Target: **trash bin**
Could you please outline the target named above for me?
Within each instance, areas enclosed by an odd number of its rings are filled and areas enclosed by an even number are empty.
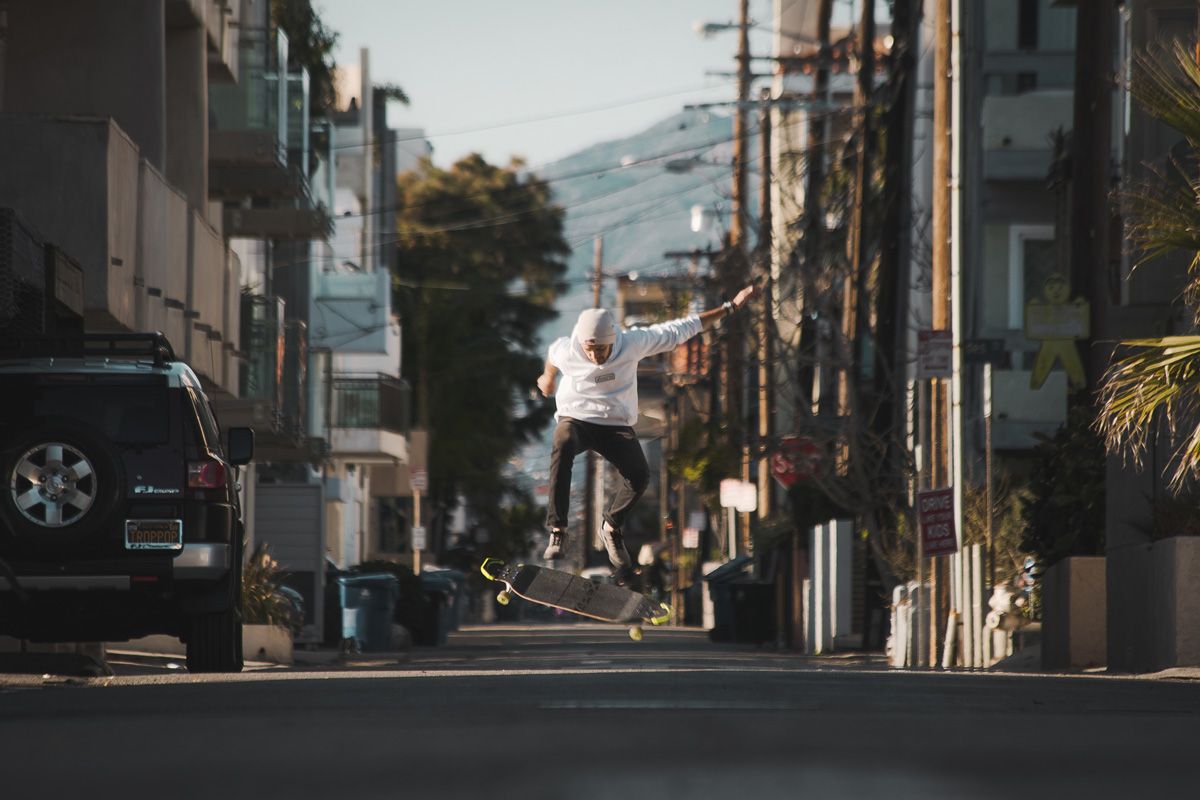
[[[754,561],[751,556],[741,556],[709,570],[703,577],[711,603],[711,621],[705,620],[705,627],[709,628],[710,639],[714,641],[734,641],[736,624],[732,585],[739,580],[745,580]]]
[[[729,583],[733,622],[732,641],[760,644],[773,640],[775,632],[775,622],[774,583],[741,577]]]
[[[361,651],[387,651],[393,649],[392,625],[395,606],[399,593],[399,582],[394,575],[383,573],[339,576],[336,580],[338,587],[338,597],[341,614],[341,641],[354,640]]]
[[[443,593],[445,600],[445,615],[444,626],[446,631],[458,630],[462,620],[462,614],[467,602],[466,588],[467,579],[465,574],[457,570],[446,569],[421,573],[422,586],[427,593],[436,592]]]
[[[430,601],[424,627],[417,639],[421,644],[440,645],[445,643],[450,629],[451,617],[451,606],[454,602],[457,591],[453,580],[440,572],[422,572],[421,577],[422,587]]]

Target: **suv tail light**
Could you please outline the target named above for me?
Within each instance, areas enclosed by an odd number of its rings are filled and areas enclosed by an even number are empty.
[[[188,488],[207,489],[215,489],[224,487],[226,483],[226,470],[222,463],[215,461],[202,461],[198,462],[189,462],[188,467]]]

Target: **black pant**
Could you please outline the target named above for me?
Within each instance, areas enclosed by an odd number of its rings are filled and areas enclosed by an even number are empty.
[[[601,425],[562,417],[558,422],[553,439],[550,467],[547,524],[550,528],[567,529],[572,467],[575,456],[580,452],[594,451],[614,466],[620,475],[621,481],[603,516],[614,529],[621,529],[633,506],[646,490],[649,479],[648,464],[632,427]]]

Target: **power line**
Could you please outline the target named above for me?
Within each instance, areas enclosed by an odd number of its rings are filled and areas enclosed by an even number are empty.
[[[662,93],[645,95],[596,106],[557,112],[545,115],[528,117],[471,128],[465,128],[434,133],[402,137],[394,137],[384,141],[376,139],[368,143],[357,143],[332,146],[332,150],[366,149],[372,147],[381,147],[387,144],[427,140],[487,131],[491,130],[596,113],[665,98],[729,87],[732,83],[718,83],[720,84],[673,90]]]

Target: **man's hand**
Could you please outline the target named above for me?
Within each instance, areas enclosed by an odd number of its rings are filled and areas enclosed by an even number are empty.
[[[557,380],[557,375],[551,372],[544,372],[537,378],[537,387],[543,396],[548,398],[554,395],[556,388]]]
[[[748,301],[759,294],[759,288],[757,283],[753,283],[740,290],[731,302],[735,309],[741,309]]]

